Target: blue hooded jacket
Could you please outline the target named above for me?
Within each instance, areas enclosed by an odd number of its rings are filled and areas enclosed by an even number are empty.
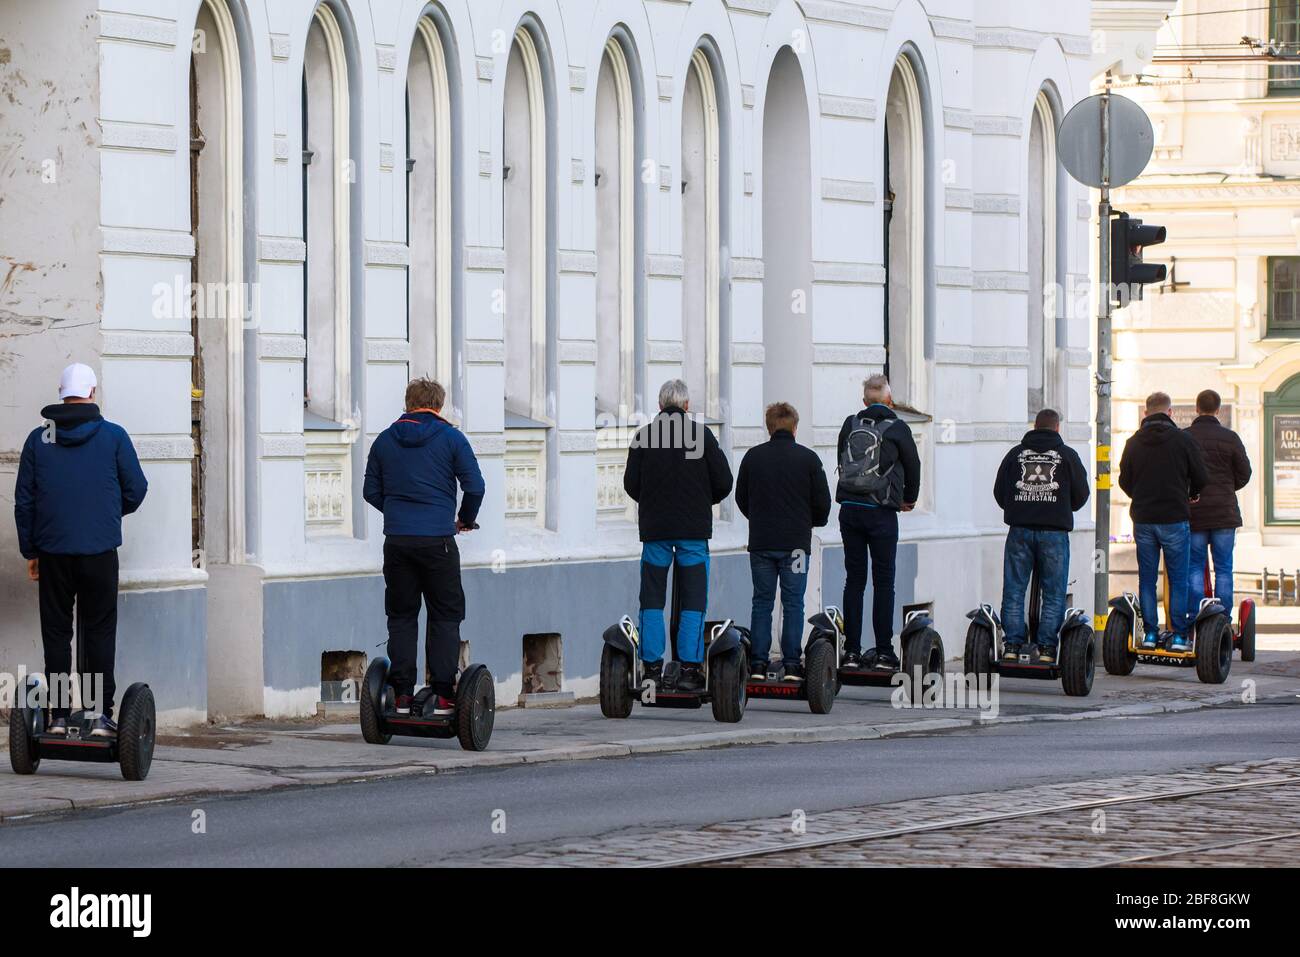
[[[456,519],[466,526],[473,525],[484,496],[485,484],[466,435],[436,414],[424,410],[405,413],[376,438],[368,456],[363,492],[366,501],[384,514],[384,532],[386,536],[448,537],[457,534]],[[456,506],[458,481],[463,494],[458,517]]]
[[[114,550],[122,544],[121,518],[139,509],[149,487],[130,438],[119,425],[104,420],[96,403],[72,403],[49,405],[41,411],[48,423],[31,431],[21,453],[14,499],[14,511],[20,550],[25,559],[37,558],[38,554],[91,555]]]

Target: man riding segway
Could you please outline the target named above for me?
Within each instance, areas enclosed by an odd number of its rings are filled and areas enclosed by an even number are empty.
[[[449,717],[455,710],[455,686],[460,647],[460,624],[466,616],[456,535],[477,528],[475,521],[486,487],[468,438],[441,416],[446,394],[443,385],[423,377],[409,382],[405,396],[405,413],[376,438],[368,456],[363,493],[366,501],[384,514],[384,573],[390,673],[397,715],[411,714],[413,709],[428,716]],[[432,682],[415,702],[418,620],[422,598],[426,609],[426,657]],[[462,493],[459,513],[456,506],[458,482]]]

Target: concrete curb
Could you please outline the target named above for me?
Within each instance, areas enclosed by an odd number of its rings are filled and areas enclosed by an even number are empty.
[[[31,808],[0,813],[0,822],[77,810],[132,807],[206,797],[216,797],[331,784],[355,783],[466,770],[697,751],[721,747],[800,743],[833,743],[1048,721],[1075,721],[1121,717],[1142,717],[1199,710],[1242,701],[1238,691],[1200,698],[1122,705],[1064,713],[958,718],[936,718],[872,725],[837,725],[803,728],[736,729],[699,734],[657,737],[568,747],[545,748],[533,751],[449,755],[426,764],[409,764],[335,772],[322,769],[287,774],[280,769],[257,768],[268,776],[264,786],[199,789],[133,800],[119,796],[77,800],[34,795]],[[1284,696],[1261,696],[1260,701]]]

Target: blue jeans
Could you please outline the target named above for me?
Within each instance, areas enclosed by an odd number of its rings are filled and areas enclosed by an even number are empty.
[[[1231,619],[1233,608],[1233,551],[1235,543],[1235,528],[1190,532],[1189,595],[1188,613],[1194,615],[1199,609],[1199,602],[1205,595],[1204,579],[1207,549],[1212,560],[1214,578],[1212,594],[1223,604],[1227,616]]]
[[[1134,523],[1134,531],[1139,571],[1139,600],[1141,613],[1147,636],[1158,632],[1158,605],[1156,595],[1160,556],[1163,552],[1170,585],[1169,607],[1171,620],[1166,626],[1178,635],[1186,637],[1190,626],[1187,605],[1188,592],[1186,587],[1178,587],[1178,583],[1188,583],[1188,568],[1190,557],[1190,523],[1184,522],[1157,524]]]
[[[790,551],[750,551],[750,558],[753,592],[751,615],[751,658],[760,661],[768,659],[772,636],[772,617],[776,589],[779,580],[783,613],[781,648],[784,665],[800,664],[803,629],[804,599],[807,581],[807,555],[800,552],[798,558]]]
[[[1027,639],[1035,641],[1040,647],[1054,648],[1064,619],[1069,567],[1069,533],[1059,530],[1045,530],[1010,527],[1004,549],[1004,585],[1001,613],[1006,645],[1023,645]],[[1038,572],[1042,602],[1037,635],[1029,636],[1025,609],[1026,595],[1032,573],[1036,568]]]
[[[665,643],[665,626],[664,609],[669,568],[676,562],[676,584],[679,607],[676,653],[680,661],[694,663],[702,662],[704,649],[703,634],[708,586],[709,553],[707,540],[671,540],[644,542],[641,562],[640,613],[641,653],[643,661],[656,662],[663,658]]]

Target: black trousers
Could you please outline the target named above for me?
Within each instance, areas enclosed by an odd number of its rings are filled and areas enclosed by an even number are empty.
[[[70,701],[60,698],[60,689],[70,689],[69,675],[72,671],[73,612],[76,607],[83,674],[79,677],[83,707],[112,715],[115,691],[114,670],[117,620],[118,558],[116,550],[93,555],[39,554],[39,606],[46,675],[53,695],[52,702],[56,716],[68,717]],[[97,682],[102,682],[102,700],[91,700]]]
[[[892,650],[894,601],[895,597],[895,565],[898,540],[898,512],[890,508],[849,505],[840,507],[840,520],[846,576],[843,604],[846,651],[860,652],[865,588],[867,583],[869,557],[873,596],[872,613],[875,646],[879,651]]]
[[[416,686],[416,658],[418,635],[418,617],[423,599],[426,612],[426,658],[433,688],[440,695],[451,697],[454,691],[460,644],[459,624],[465,616],[465,600],[460,575],[459,551],[454,537],[389,536],[384,545],[385,606],[389,635],[390,681],[398,695],[410,695]]]

